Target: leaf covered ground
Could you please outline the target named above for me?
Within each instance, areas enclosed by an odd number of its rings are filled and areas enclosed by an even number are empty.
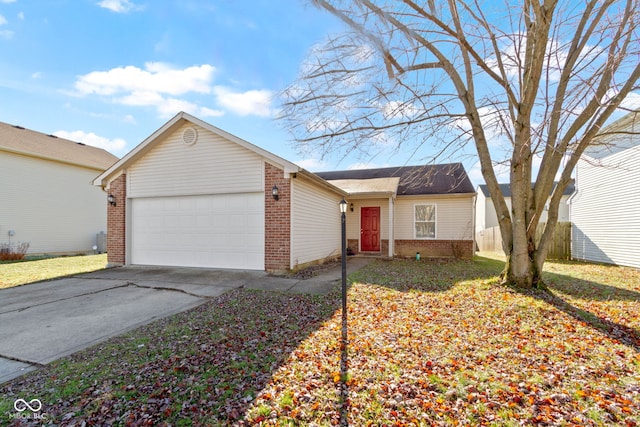
[[[0,387],[0,423],[11,425],[173,425],[264,425],[338,425],[345,418],[352,426],[469,425],[640,425],[640,274],[637,270],[573,263],[548,263],[545,279],[550,291],[517,291],[498,284],[499,261],[480,258],[473,262],[434,264],[411,261],[378,261],[349,277],[347,369],[341,369],[341,304],[339,291],[323,297],[237,289],[193,310],[147,326],[77,354]],[[17,398],[41,399],[46,420],[17,419],[12,404]],[[341,391],[348,392],[348,399],[341,398]]]

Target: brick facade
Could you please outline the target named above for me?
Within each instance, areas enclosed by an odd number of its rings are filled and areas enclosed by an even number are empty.
[[[473,250],[474,244],[473,240],[395,240],[395,255],[405,257],[414,257],[418,251],[422,257],[453,257],[465,259],[471,259],[473,256]]]
[[[115,196],[116,205],[114,206],[107,202],[107,249],[108,265],[113,266],[124,265],[126,261],[126,175],[123,174],[110,183],[110,187],[107,194]]]
[[[290,179],[285,179],[283,170],[265,162],[265,270],[272,272],[280,272],[290,270],[291,220],[291,184]],[[278,187],[279,199],[275,200],[272,195],[272,189],[274,185]]]
[[[380,239],[380,251],[370,252],[363,252],[369,254],[379,254],[384,257],[388,256],[389,250],[389,243],[388,239]],[[347,245],[353,252],[355,254],[361,253],[359,249],[359,239],[347,239]]]

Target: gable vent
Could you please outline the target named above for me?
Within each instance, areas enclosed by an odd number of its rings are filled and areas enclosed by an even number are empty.
[[[185,144],[190,145],[194,144],[197,140],[198,135],[196,129],[192,127],[185,128],[182,134],[182,140]]]

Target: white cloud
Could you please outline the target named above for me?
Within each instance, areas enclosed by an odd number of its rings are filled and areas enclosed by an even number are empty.
[[[4,4],[13,3],[17,0],[0,0],[0,3],[6,3]]]
[[[142,7],[134,4],[129,0],[102,0],[96,4],[101,7],[112,11],[116,13],[127,13],[131,11],[140,10],[142,9]]]
[[[113,153],[122,153],[126,147],[126,141],[120,138],[110,139],[99,136],[92,132],[88,133],[80,130],[70,132],[61,130],[54,132],[56,136],[74,141],[79,142],[92,146],[102,148]]]
[[[255,115],[263,117],[267,117],[271,115],[271,104],[273,93],[268,90],[251,90],[244,92],[234,92],[227,88],[219,86],[214,88],[214,94],[216,95],[218,103],[222,106],[241,116],[251,115]]]
[[[113,95],[124,92],[147,92],[166,93],[172,95],[180,95],[190,92],[208,94],[211,90],[211,84],[215,70],[213,66],[206,64],[199,66],[194,66],[183,69],[176,69],[167,64],[150,62],[145,64],[145,70],[134,66],[119,67],[106,71],[95,71],[79,77],[75,84],[76,90],[81,94]]]
[[[8,21],[6,19],[3,15],[0,15],[0,25],[4,25],[7,24]]]
[[[411,103],[407,103],[400,101],[390,101],[383,106],[382,110],[385,120],[396,119],[410,119],[414,118],[419,115],[422,111],[415,104]]]
[[[20,20],[24,20],[24,12],[20,11],[22,12],[17,13],[19,14],[17,15]]]
[[[0,38],[9,39],[13,38],[14,32],[9,30],[0,30]]]
[[[111,101],[119,104],[138,107],[152,106],[156,108],[160,116],[164,118],[173,116],[179,111],[185,111],[201,117],[217,117],[223,115],[224,111],[200,106],[184,98],[191,94],[206,95],[213,94],[217,103],[222,107],[242,116],[253,115],[268,117],[272,114],[271,108],[272,92],[268,90],[251,90],[244,92],[237,92],[222,86],[211,86],[216,69],[212,65],[206,64],[179,69],[165,63],[157,62],[147,62],[143,69],[135,66],[118,67],[105,71],[94,71],[78,77],[74,85],[75,91],[72,95],[80,96],[95,95],[110,97]]]
[[[192,102],[174,97],[192,93],[209,95],[212,91],[211,84],[215,70],[213,66],[206,64],[181,69],[177,69],[168,64],[157,62],[148,62],[143,69],[133,66],[120,67],[105,71],[95,71],[79,77],[75,84],[76,94],[82,96],[93,94],[97,95],[110,96],[113,101],[119,104],[138,107],[152,106],[156,108],[160,116],[164,118],[170,117],[181,111],[185,111],[201,117],[211,117],[223,115],[223,111],[215,110],[199,106]]]
[[[32,72],[31,78],[34,79],[38,79],[42,78],[43,74],[42,72],[34,72],[33,74]]]

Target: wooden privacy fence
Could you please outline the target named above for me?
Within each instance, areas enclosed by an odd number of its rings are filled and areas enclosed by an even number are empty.
[[[547,258],[552,259],[570,259],[571,255],[571,222],[559,222],[556,226],[553,238],[548,253]],[[482,252],[495,252],[504,253],[502,246],[502,240],[499,227],[492,227],[476,233],[476,242],[478,250]],[[543,234],[545,224],[538,224],[536,232],[536,244],[538,244]]]

